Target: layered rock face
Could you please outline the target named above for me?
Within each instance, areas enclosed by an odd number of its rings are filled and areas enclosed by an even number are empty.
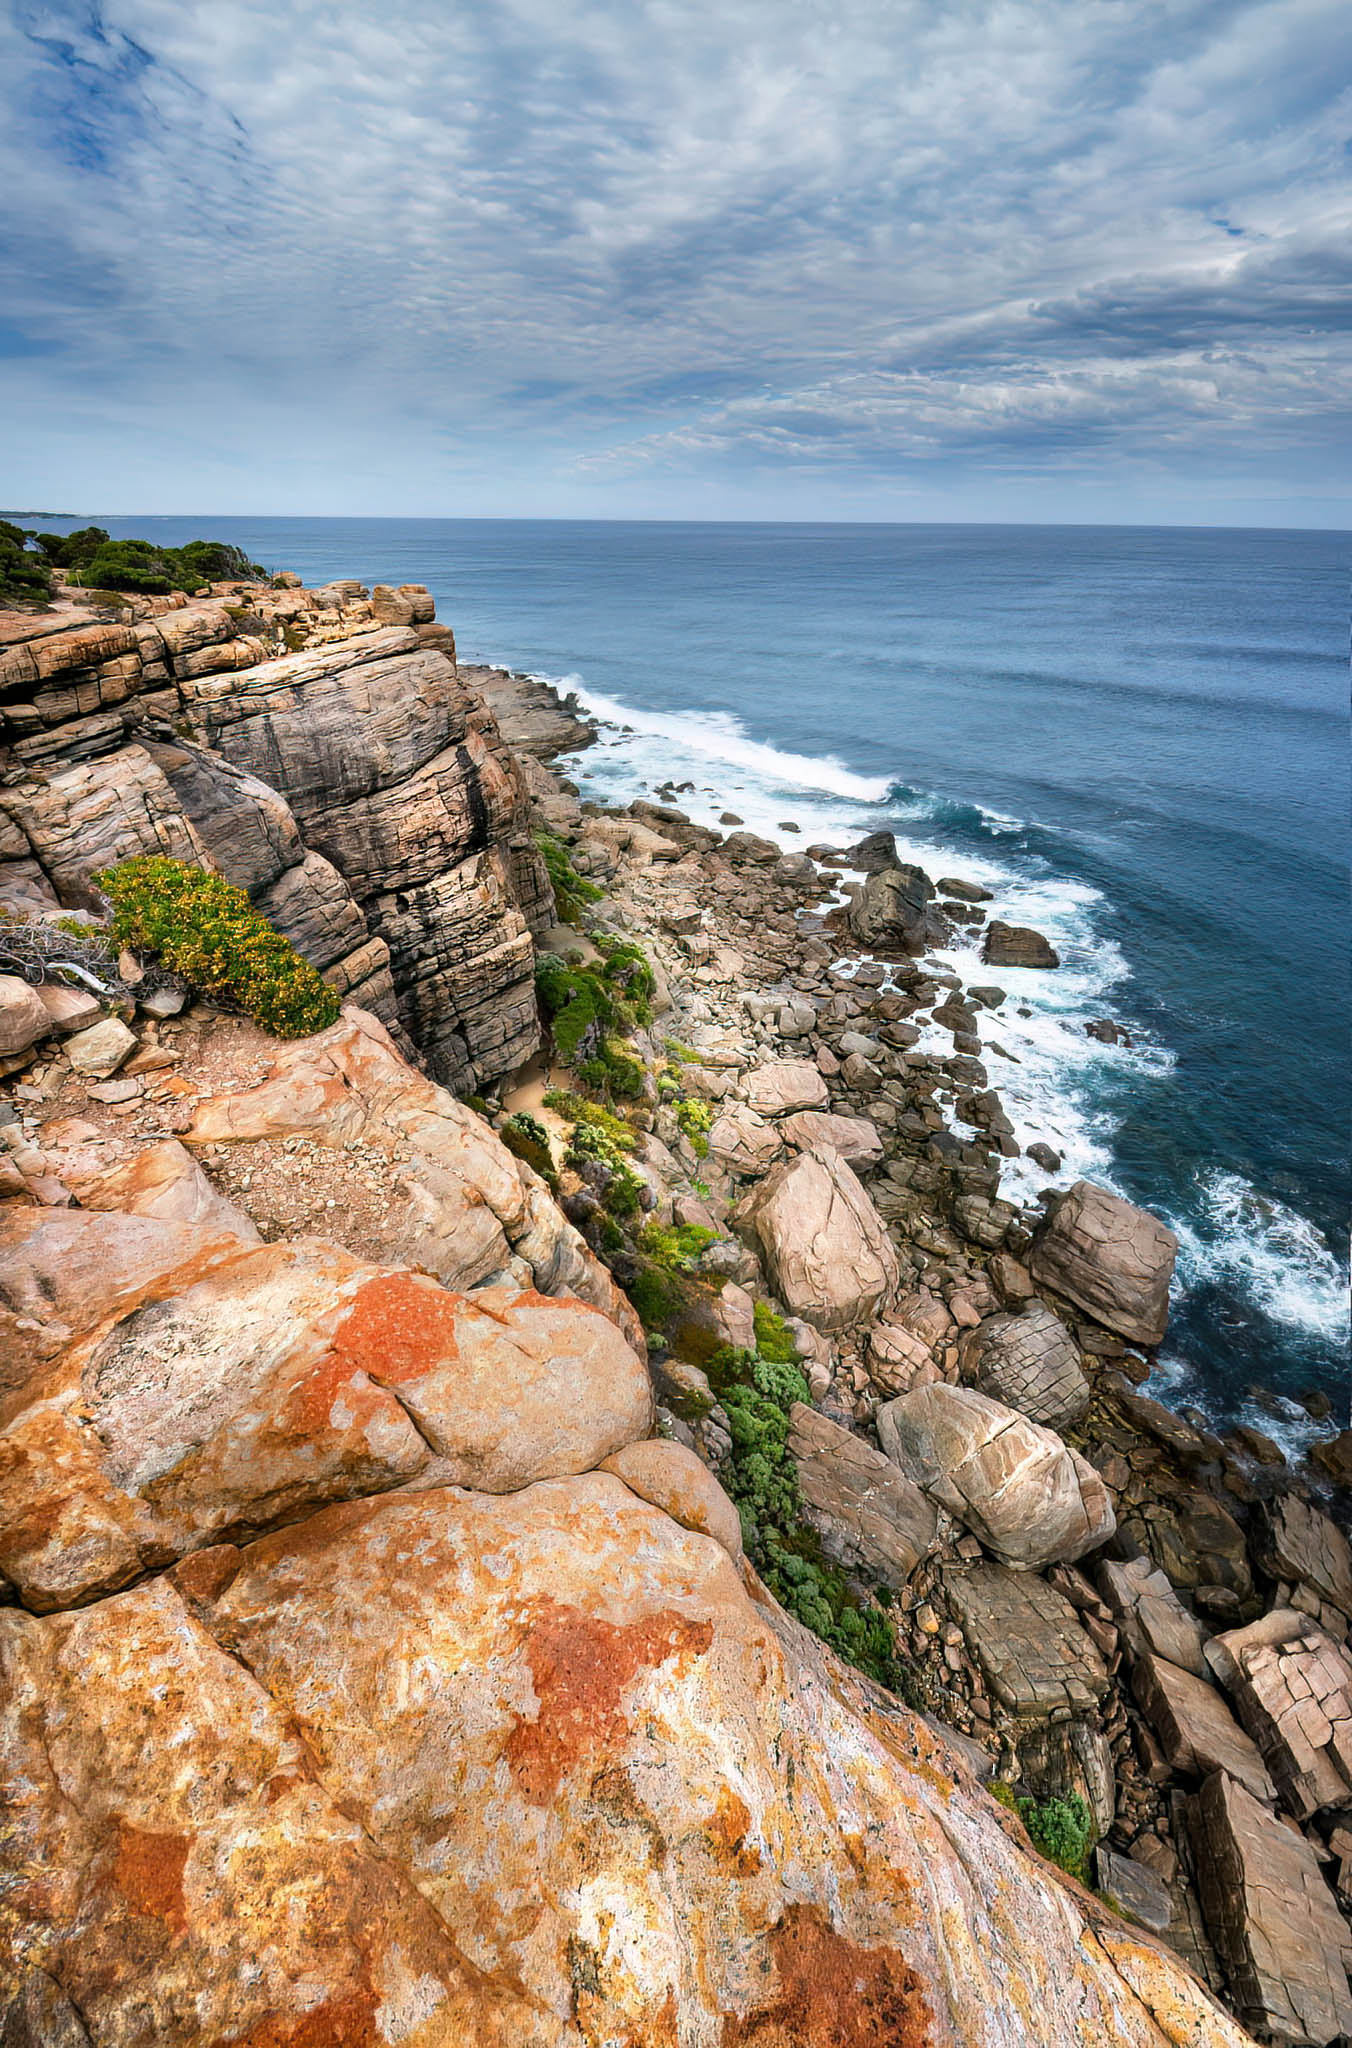
[[[374,593],[348,583],[317,591],[219,586],[210,599],[135,598],[97,616],[68,597],[49,615],[0,617],[0,899],[28,908],[87,905],[93,871],[137,853],[161,853],[219,869],[340,989],[410,1037],[438,1079],[468,1089],[512,1071],[537,1043],[531,932],[552,920],[552,891],[526,826],[526,784],[481,695],[458,674],[450,631],[433,623],[433,600],[416,586]]]

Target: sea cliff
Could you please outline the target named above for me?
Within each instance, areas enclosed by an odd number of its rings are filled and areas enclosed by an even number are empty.
[[[0,976],[0,1384],[0,1732],[13,1799],[2,1852],[7,2042],[508,2044],[1228,2044],[1259,2037],[1326,2044],[1351,2031],[1352,1553],[1337,1521],[1346,1439],[1301,1473],[1250,1431],[1223,1441],[1140,1392],[1165,1325],[1173,1242],[1155,1218],[1084,1182],[1033,1212],[1000,1195],[1007,1128],[972,1025],[999,987],[962,988],[923,964],[943,921],[989,915],[877,844],[799,853],[694,826],[668,801],[610,813],[582,804],[556,764],[589,729],[529,679],[463,667],[424,590],[261,585],[0,618],[0,939],[22,969],[38,926],[99,942],[98,870],[146,852],[220,870],[324,973],[345,1007],[327,1031],[286,1046],[130,957],[102,989],[77,975]],[[947,1026],[952,1055],[918,1051],[920,1020]]]

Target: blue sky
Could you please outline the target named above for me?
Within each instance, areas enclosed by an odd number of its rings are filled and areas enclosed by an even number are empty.
[[[1130,520],[1352,526],[1352,9],[1338,0],[547,0],[336,0],[6,0],[0,28],[0,406],[0,500],[14,507],[120,512]]]

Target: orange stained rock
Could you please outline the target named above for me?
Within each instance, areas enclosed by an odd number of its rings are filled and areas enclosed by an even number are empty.
[[[546,1804],[572,1766],[589,1755],[600,1755],[620,1743],[630,1730],[621,1706],[624,1691],[640,1672],[650,1672],[676,1659],[681,1669],[710,1648],[713,1626],[668,1609],[620,1626],[545,1598],[530,1617],[525,1646],[539,1708],[535,1720],[520,1720],[504,1746],[517,1786],[532,1803]]]
[[[187,1925],[184,1901],[183,1877],[191,1841],[186,1835],[143,1829],[123,1820],[118,1827],[118,1841],[114,1880],[134,1911],[162,1920],[175,1933],[181,1933]]]
[[[389,1385],[405,1384],[457,1359],[456,1318],[469,1305],[463,1295],[446,1292],[409,1271],[380,1274],[360,1288],[334,1337],[335,1352],[353,1366],[359,1366]]]
[[[931,2015],[919,1976],[894,1949],[862,1947],[835,1931],[821,1907],[791,1904],[765,1940],[766,1961],[772,1981],[762,2002],[745,2013],[729,2014],[723,2019],[720,2048],[798,2048],[809,2041],[813,2048],[928,2048],[932,2040]]]

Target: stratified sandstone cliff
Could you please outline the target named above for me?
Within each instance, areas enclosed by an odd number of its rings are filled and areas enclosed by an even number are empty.
[[[334,986],[407,1035],[440,1081],[471,1088],[510,1071],[533,1050],[537,1033],[530,932],[553,916],[548,880],[526,827],[526,785],[481,696],[459,679],[450,629],[434,624],[432,599],[421,589],[366,591],[349,582],[319,589],[217,586],[210,599],[132,598],[95,611],[71,592],[47,615],[0,614],[0,902],[85,905],[96,868],[141,852],[158,852],[220,868],[323,971]]]

